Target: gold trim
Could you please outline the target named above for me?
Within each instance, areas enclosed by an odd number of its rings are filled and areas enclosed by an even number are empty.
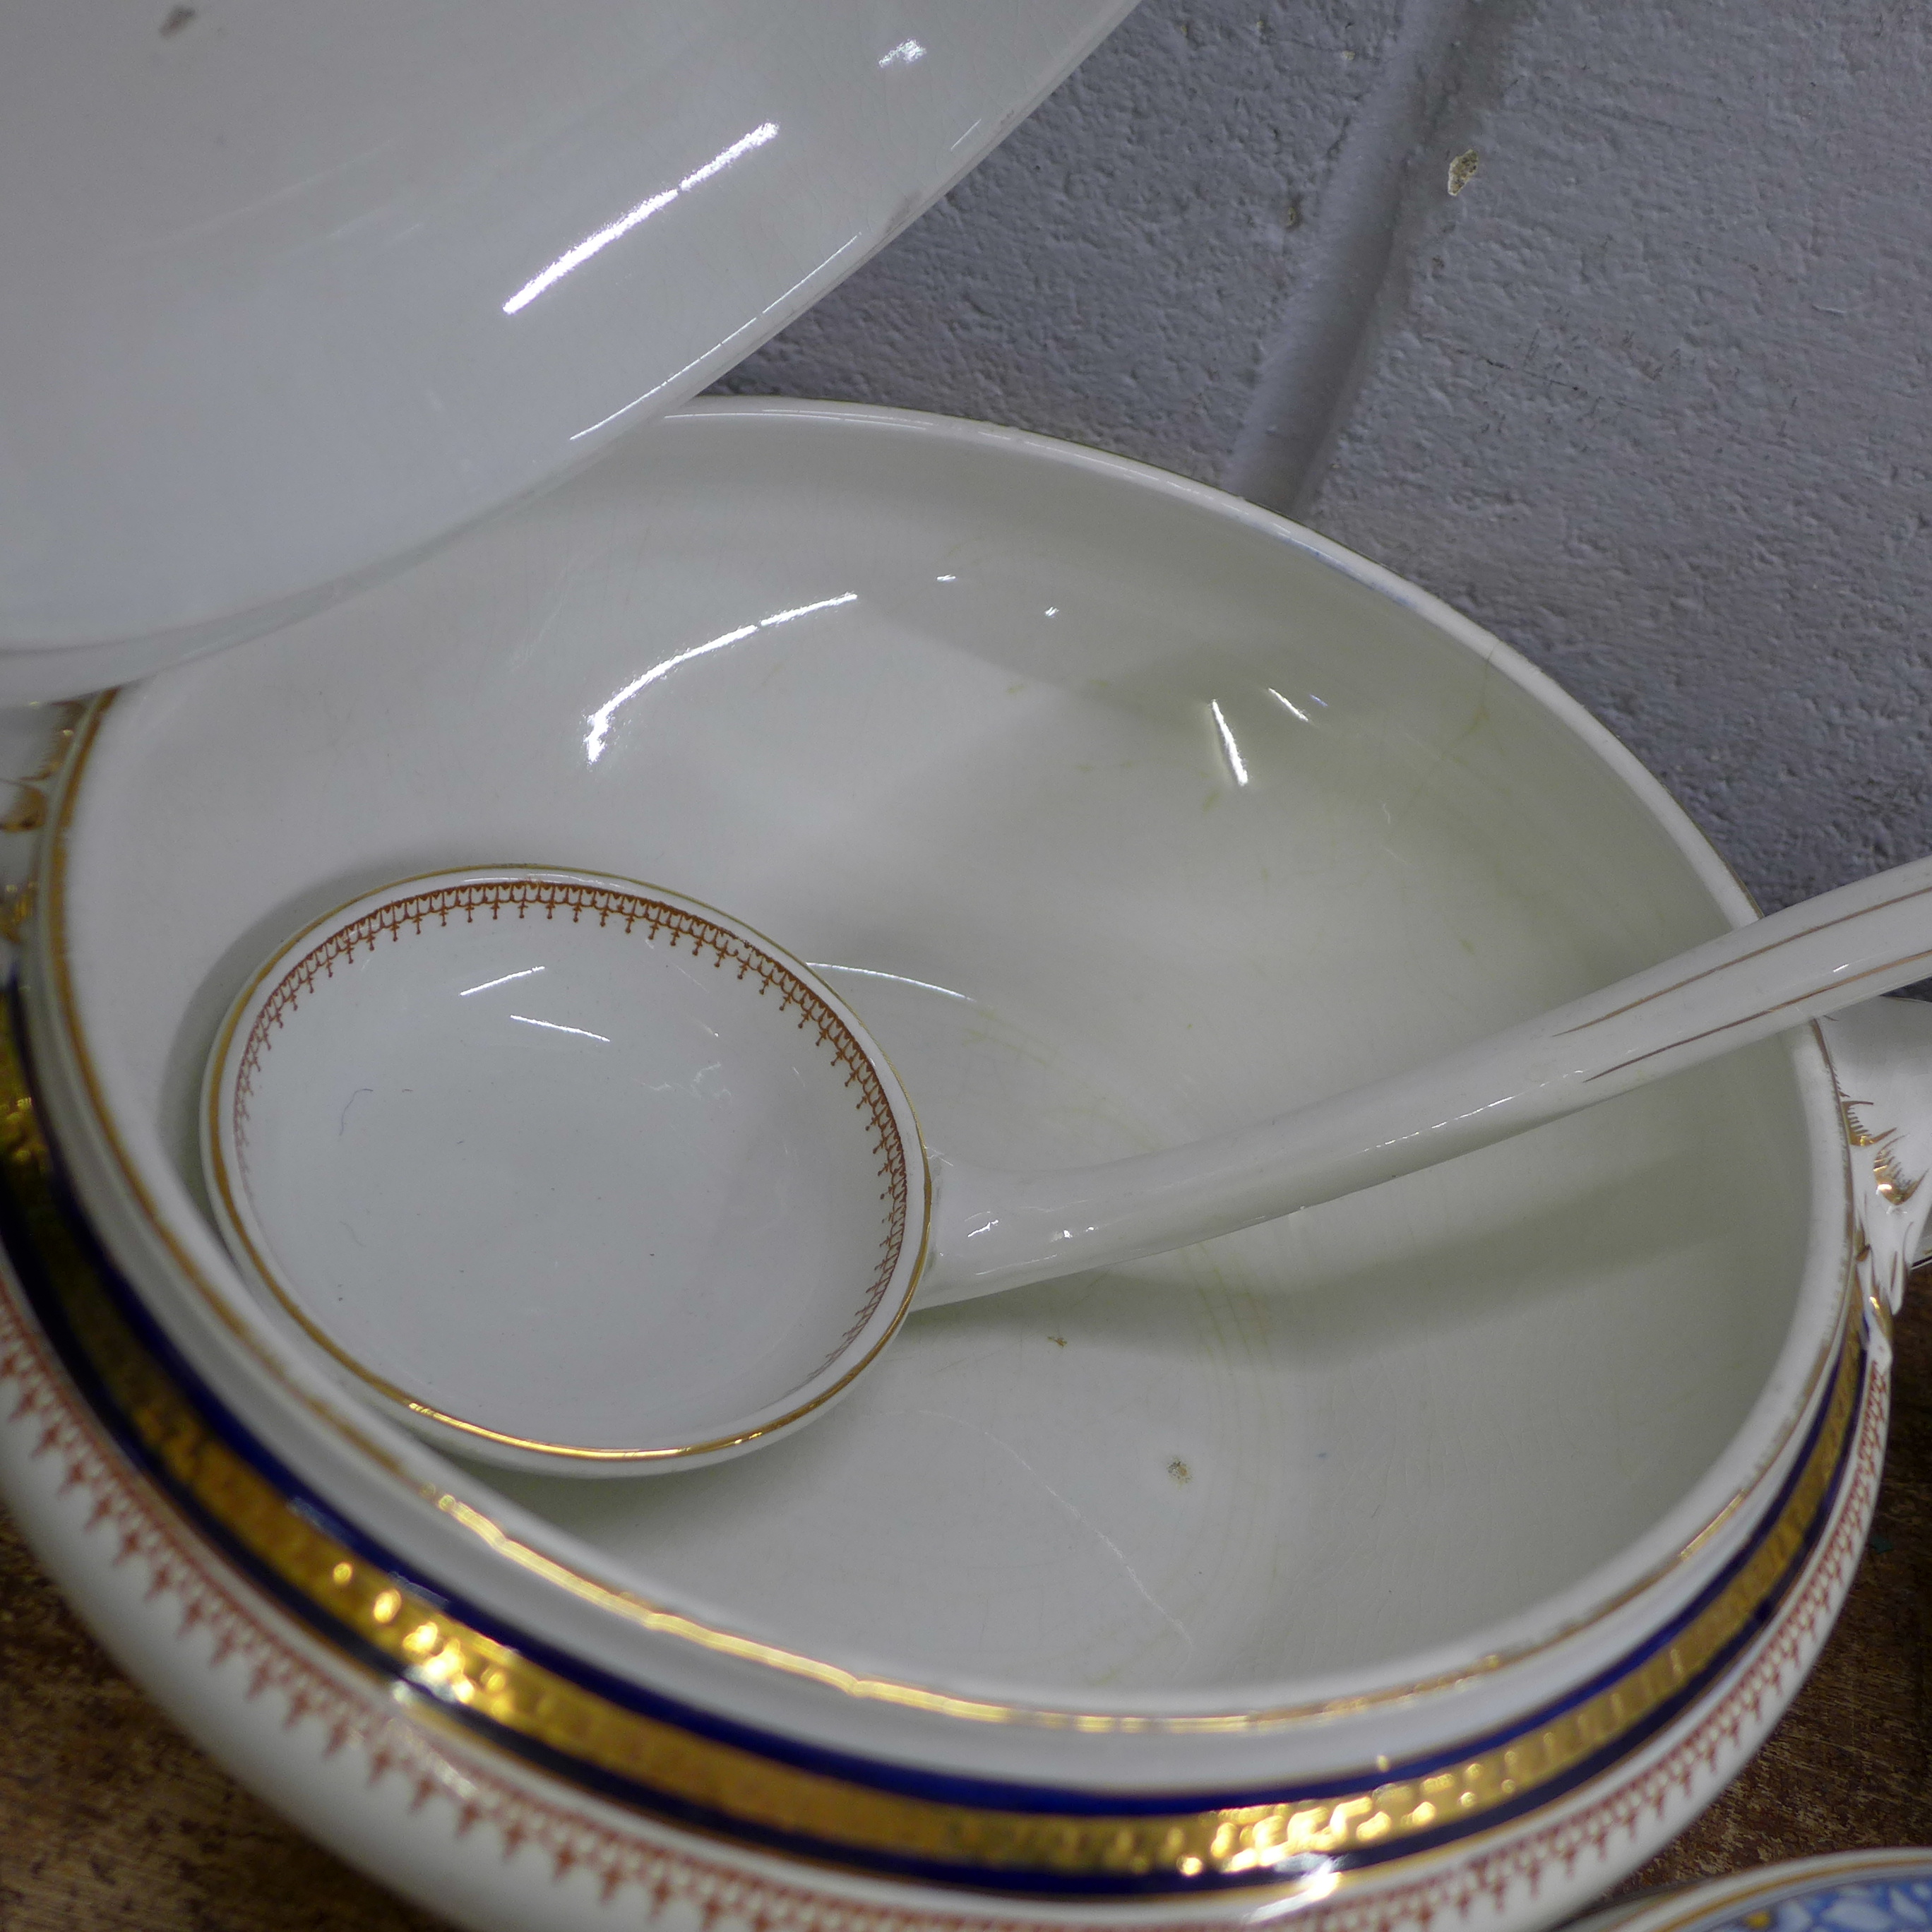
[[[1898,1208],[1905,1205],[1916,1192],[1924,1176],[1908,1178],[1898,1162],[1896,1148],[1903,1135],[1897,1127],[1874,1135],[1864,1125],[1856,1110],[1871,1104],[1868,1101],[1840,1100],[1849,1144],[1856,1148],[1871,1149],[1875,1190],[1888,1204]]]
[[[22,884],[0,886],[0,940],[18,948],[33,913],[36,896],[35,882],[31,878]]]
[[[70,755],[79,722],[87,710],[88,700],[82,698],[58,700],[50,709],[62,721],[50,735],[44,757],[34,767],[22,775],[26,782],[42,785],[58,774]]]
[[[1720,973],[1869,913],[1880,912],[1932,892],[1932,886],[1917,888],[1870,907],[1864,907],[1802,928],[1649,993],[1565,1030],[1564,1036],[1584,1030],[1634,1010],[1636,1007],[1674,993],[1715,974]]]
[[[95,1123],[126,1186],[189,1286],[265,1372],[305,1409],[414,1493],[458,1522],[495,1553],[582,1600],[646,1630],[823,1686],[841,1694],[947,1718],[1106,1734],[1207,1735],[1243,1732],[1352,1714],[1462,1685],[1550,1649],[1614,1614],[1704,1549],[1770,1472],[1802,1420],[1844,1335],[1847,1309],[1863,1305],[1854,1270],[1849,1149],[1842,1150],[1846,1211],[1839,1308],[1829,1336],[1809,1367],[1793,1413],[1750,1477],[1685,1544],[1618,1594],[1548,1636],[1490,1654],[1436,1676],[1364,1693],[1289,1705],[1172,1715],[1083,1712],[958,1695],[860,1672],[704,1623],[568,1567],[512,1534],[487,1513],[457,1496],[416,1480],[349,1414],[292,1386],[284,1370],[202,1275],[155,1206],[116,1133],[90,1058],[67,962],[64,918],[66,842],[81,778],[116,691],[96,698],[75,734],[44,852],[47,962],[67,1042]]]
[[[1681,1038],[1612,1065],[1588,1076],[1589,1081],[1604,1078],[1646,1060],[1744,1026],[1866,980],[1894,972],[1899,966],[1932,960],[1932,948],[1896,957],[1880,964],[1844,977],[1828,980],[1816,987],[1737,1018]]]
[[[806,1383],[832,1366],[876,1315],[904,1252],[908,1225],[908,1154],[889,1090],[844,1015],[803,968],[767,940],[754,945],[742,927],[719,924],[725,915],[640,881],[608,878],[601,884],[566,868],[530,867],[479,878],[480,867],[418,875],[359,895],[309,923],[260,969],[230,1010],[218,1037],[212,1064],[226,1070],[240,1023],[272,974],[286,969],[256,1012],[235,1070],[230,1118],[238,1165],[245,1166],[248,1100],[272,1032],[340,958],[352,959],[359,947],[452,916],[542,908],[547,920],[567,909],[574,922],[593,913],[601,926],[621,919],[626,933],[643,923],[652,942],[663,932],[690,940],[694,955],[709,947],[720,968],[728,961],[800,1012],[800,1027],[815,1026],[869,1108],[890,1202],[884,1255],[854,1320]],[[222,1151],[221,1114],[224,1080],[211,1079],[205,1093],[208,1149],[224,1216],[259,1277],[304,1334],[334,1359],[387,1400],[447,1427],[502,1446],[575,1460],[609,1464],[664,1462],[742,1447],[788,1429],[840,1394],[890,1341],[914,1302],[928,1254],[932,1200],[929,1166],[914,1131],[925,1190],[920,1241],[895,1316],[862,1358],[808,1400],[755,1427],[688,1444],[647,1448],[600,1448],[524,1438],[453,1414],[389,1381],[348,1352],[304,1310],[252,1238]],[[345,926],[339,923],[352,908],[378,896],[383,901]],[[327,928],[328,937],[289,964],[305,940]]]
[[[39,784],[21,780],[10,781],[15,794],[13,802],[0,817],[0,834],[15,835],[38,832],[45,825],[49,812],[46,794]]]
[[[72,1330],[131,1427],[180,1487],[256,1562],[418,1688],[536,1745],[748,1832],[809,1840],[826,1852],[921,1861],[984,1874],[1170,1878],[1265,1876],[1298,1858],[1367,1850],[1466,1820],[1473,1826],[1611,1747],[1687,1687],[1749,1627],[1794,1562],[1822,1509],[1858,1403],[1861,1363],[1855,1330],[1847,1333],[1819,1436],[1780,1515],[1730,1583],[1677,1640],[1580,1706],[1514,1740],[1424,1778],[1384,1783],[1332,1797],[1144,1816],[1024,1813],[915,1798],[779,1762],[620,1706],[476,1630],[324,1532],[214,1432],[122,1317],[68,1224],[49,1181],[50,1162],[8,1026],[0,1028],[0,1162]]]

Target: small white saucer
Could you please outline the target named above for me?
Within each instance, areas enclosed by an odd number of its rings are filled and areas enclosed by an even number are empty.
[[[602,875],[502,867],[423,876],[378,890],[307,927],[277,952],[236,1002],[209,1060],[202,1126],[208,1190],[236,1259],[334,1360],[433,1439],[510,1465],[611,1473],[718,1459],[803,1418],[840,1393],[896,1328],[912,1296],[922,1244],[926,1166],[910,1109],[853,1014],[806,969],[689,900]]]

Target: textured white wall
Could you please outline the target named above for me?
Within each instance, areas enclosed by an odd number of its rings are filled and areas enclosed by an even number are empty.
[[[1594,3],[1594,0],[1145,0],[1139,12],[955,194],[723,386],[733,390],[861,398],[1004,421],[1128,452],[1282,507],[1444,596],[1527,652],[1606,720],[1673,788],[1768,907],[1932,847],[1932,669],[1920,614],[1932,602],[1932,16],[1903,0]],[[1447,191],[1450,160],[1474,148],[1480,165],[1459,196]]]
[[[1372,80],[1401,0],[1354,8],[1339,0],[1185,5],[1149,0],[945,200],[721,387],[886,402],[1018,424],[1122,452],[1206,480],[1217,481],[1242,425],[1258,358],[1277,328],[1332,151]]]

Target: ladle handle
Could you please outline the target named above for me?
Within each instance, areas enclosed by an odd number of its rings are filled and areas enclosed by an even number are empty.
[[[1092,1167],[1028,1175],[986,1170],[937,1156],[930,1250],[917,1305],[943,1304],[1162,1252],[1260,1222],[1451,1158],[1932,974],[1932,858],[1863,880],[1744,927],[1426,1067],[1290,1112],[1258,1125],[1166,1151]]]

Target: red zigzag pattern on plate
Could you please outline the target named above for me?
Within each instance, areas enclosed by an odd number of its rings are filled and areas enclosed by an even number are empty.
[[[40,1430],[31,1454],[63,1462],[67,1490],[80,1490],[92,1500],[86,1528],[118,1538],[116,1564],[139,1559],[150,1571],[149,1600],[176,1597],[183,1606],[179,1636],[205,1628],[213,1634],[211,1668],[235,1663],[250,1670],[249,1698],[272,1691],[286,1701],[284,1729],[320,1724],[327,1756],[352,1746],[365,1756],[372,1786],[395,1780],[412,1811],[437,1798],[454,1808],[460,1835],[483,1825],[497,1834],[506,1859],[528,1850],[548,1861],[554,1882],[580,1870],[596,1879],[608,1904],[635,1887],[650,1920],[675,1903],[694,1909],[706,1928],[732,1920],[754,1932],[1066,1932],[1067,1922],[1012,1916],[997,1907],[948,1913],[856,1901],[747,1873],[613,1826],[528,1790],[395,1711],[374,1688],[359,1690],[322,1670],[224,1581],[214,1556],[106,1438],[10,1294],[0,1290],[0,1381],[20,1390],[5,1423]],[[1520,1886],[1534,1894],[1552,1865],[1571,1874],[1587,1852],[1602,1864],[1618,1840],[1635,1838],[1646,1816],[1663,1819],[1673,1793],[1690,1798],[1700,1774],[1714,1778],[1817,1646],[1861,1555],[1879,1483],[1889,1406],[1889,1378],[1876,1370],[1868,1376],[1852,1467],[1831,1537],[1765,1645],[1713,1709],[1655,1763],[1579,1810],[1523,1838],[1473,1848],[1417,1879],[1312,1904],[1294,1916],[1311,1932],[1391,1932],[1401,1924],[1467,1919],[1485,1904],[1498,1908]],[[1223,1922],[1181,1917],[1138,1922],[1149,1932],[1226,1931]]]

